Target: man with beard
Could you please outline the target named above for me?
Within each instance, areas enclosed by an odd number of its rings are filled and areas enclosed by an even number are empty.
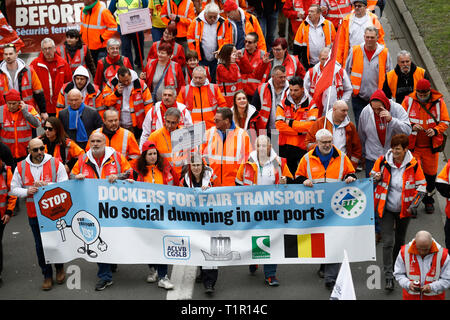
[[[411,54],[405,50],[401,50],[397,56],[397,66],[392,70],[388,72],[383,86],[383,90],[388,98],[393,98],[396,102],[401,104],[406,96],[414,91],[418,81],[423,78],[430,80],[429,76],[426,70],[415,65],[412,61]]]

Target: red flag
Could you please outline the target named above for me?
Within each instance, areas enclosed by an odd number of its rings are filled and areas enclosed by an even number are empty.
[[[316,105],[319,110],[319,118],[322,114],[324,107],[322,103],[323,92],[331,86],[333,81],[336,62],[338,44],[339,42],[340,30],[341,26],[339,26],[332,48],[331,54],[328,61],[327,61],[317,82],[315,87],[315,91],[311,101],[310,105]]]
[[[0,60],[3,60],[3,51],[4,45],[9,44],[14,44],[15,47],[17,52],[22,48],[25,46],[23,42],[19,37],[16,32],[8,23],[2,12],[0,10]]]

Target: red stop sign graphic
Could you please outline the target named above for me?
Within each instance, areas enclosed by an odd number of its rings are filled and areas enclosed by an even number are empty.
[[[72,206],[72,200],[69,192],[59,187],[58,187],[44,193],[38,203],[42,215],[54,221],[63,217],[66,215]]]

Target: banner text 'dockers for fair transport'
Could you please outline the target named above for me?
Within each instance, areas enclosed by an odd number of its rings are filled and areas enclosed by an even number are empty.
[[[341,262],[345,248],[351,262],[375,260],[373,193],[372,181],[368,179],[360,180],[351,184],[337,183],[317,184],[312,189],[299,185],[282,185],[209,188],[205,190],[176,187],[138,182],[119,181],[111,184],[104,180],[89,180],[82,181],[69,181],[40,188],[34,198],[39,220],[46,259],[48,263],[63,263],[79,258],[94,262],[129,264],[148,263],[216,266],[254,264],[327,263]]]

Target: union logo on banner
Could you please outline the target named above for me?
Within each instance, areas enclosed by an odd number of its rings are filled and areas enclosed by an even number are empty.
[[[366,207],[367,200],[365,195],[363,191],[356,187],[344,187],[335,192],[332,198],[331,203],[331,207],[336,214],[341,217],[347,219],[352,219],[357,217],[361,215],[364,211]]]

